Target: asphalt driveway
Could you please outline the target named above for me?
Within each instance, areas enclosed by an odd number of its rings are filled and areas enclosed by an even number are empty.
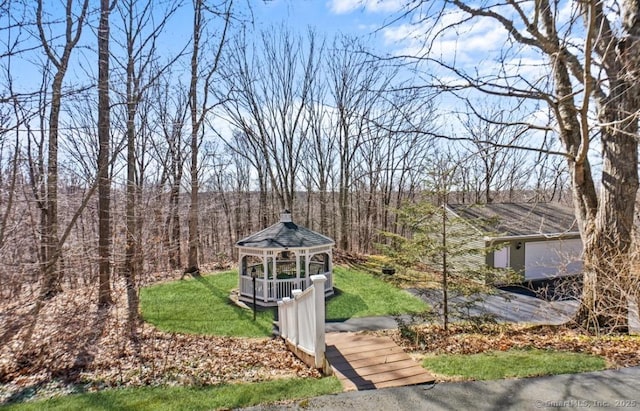
[[[537,324],[562,324],[569,320],[578,308],[579,302],[576,298],[569,296],[558,298],[548,293],[549,287],[537,288],[546,291],[542,293],[533,291],[529,288],[512,286],[513,287],[497,288],[494,294],[479,294],[468,296],[449,297],[450,312],[454,310],[456,306],[465,306],[464,310],[467,315],[489,315],[499,322],[519,322]],[[325,328],[327,332],[353,332],[367,330],[371,331],[397,328],[397,323],[393,317],[367,317],[363,318],[352,318],[345,321],[327,323]],[[442,292],[438,290],[420,290],[414,289],[408,291],[423,299],[435,309],[442,305]]]
[[[562,324],[569,320],[579,307],[579,302],[576,298],[550,299],[543,298],[523,287],[509,287],[507,288],[496,288],[494,294],[477,294],[469,296],[457,296],[449,297],[450,312],[454,311],[457,307],[469,315],[489,315],[499,322],[518,322],[540,324]],[[434,307],[439,307],[442,302],[442,292],[438,290],[410,290],[416,295],[422,298]]]

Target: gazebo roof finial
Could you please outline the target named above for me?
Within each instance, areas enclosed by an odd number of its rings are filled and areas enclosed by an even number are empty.
[[[292,218],[290,210],[286,209],[284,209],[281,214],[281,218],[280,222],[285,223],[287,223],[292,222]]]

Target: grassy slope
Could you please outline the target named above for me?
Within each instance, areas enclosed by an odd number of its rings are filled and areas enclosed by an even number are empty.
[[[203,334],[227,336],[264,337],[272,335],[272,312],[257,312],[257,321],[253,322],[252,311],[240,308],[230,302],[229,297],[230,290],[237,286],[237,273],[224,273],[192,279],[176,281],[144,288],[140,291],[140,304],[143,318],[163,330],[173,332]]]
[[[251,311],[237,307],[228,300],[230,290],[237,286],[237,272],[225,273],[184,280],[148,287],[141,290],[141,309],[144,319],[165,331],[216,335],[221,336],[266,337],[271,335],[273,315],[272,311],[259,311],[257,321],[253,323]],[[336,267],[334,285],[336,289],[336,295],[327,301],[327,320],[342,320],[354,317],[390,315],[421,311],[426,307],[422,301],[408,293],[370,275],[343,268]]]
[[[363,273],[340,267],[335,267],[334,272],[335,277],[334,284],[337,296],[327,301],[327,320],[342,320],[354,317],[392,315],[423,311],[427,305],[416,297],[407,292],[376,278],[369,274]]]

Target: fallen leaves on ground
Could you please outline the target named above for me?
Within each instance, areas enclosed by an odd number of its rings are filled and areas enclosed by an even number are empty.
[[[178,334],[160,331],[147,324],[139,325],[136,339],[130,339],[126,322],[126,295],[122,284],[115,284],[114,289],[115,304],[105,310],[97,310],[95,287],[85,287],[69,290],[40,304],[28,296],[0,303],[0,403],[40,391],[67,391],[72,387],[81,385],[85,391],[118,386],[175,385],[209,385],[223,383],[252,382],[289,377],[320,377],[318,371],[307,366],[287,350],[280,338],[255,339]]]
[[[592,354],[604,357],[612,368],[635,366],[640,365],[640,336],[618,335],[586,335],[574,329],[564,326],[543,325],[529,326],[517,324],[493,324],[479,327],[465,324],[452,324],[446,332],[440,325],[421,325],[412,327],[415,333],[411,339],[403,338],[398,330],[383,331],[409,351],[433,354],[474,354],[490,351],[506,351],[512,349],[544,349]]]

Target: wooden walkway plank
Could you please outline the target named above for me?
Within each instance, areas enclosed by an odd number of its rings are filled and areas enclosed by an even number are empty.
[[[359,375],[364,376],[368,376],[374,374],[378,374],[389,370],[390,364],[394,370],[399,370],[408,369],[412,368],[419,367],[414,360],[409,358],[400,361],[392,362],[381,364],[374,364],[366,366],[359,366],[357,369]]]
[[[396,346],[396,347],[387,348],[379,349],[380,350],[371,349],[366,351],[352,352],[344,354],[339,350],[335,349],[327,350],[327,357],[337,359],[345,359],[351,361],[362,359],[371,358],[388,358],[389,356],[404,352],[401,347]]]
[[[400,364],[400,368],[396,367],[396,364],[392,364],[392,369],[386,364],[387,368],[381,365],[355,369],[349,368],[344,368],[340,370],[342,374],[348,377],[354,377],[356,376],[368,379],[374,381],[385,381],[413,376],[424,373],[426,371],[416,364],[410,367],[406,366],[406,364]]]
[[[380,364],[380,360],[373,358],[369,357],[349,360],[349,359],[343,357],[331,358],[328,355],[327,357],[332,365],[337,365],[343,363],[347,363],[351,364],[352,368],[366,367],[371,365]],[[399,352],[389,355],[387,355],[382,363],[391,363],[406,360],[407,356],[405,352]]]
[[[326,338],[326,356],[335,374],[341,381],[345,390],[360,390],[409,385],[433,382],[434,378],[417,363],[413,360],[389,337],[378,337],[364,334],[342,333],[327,333]]]
[[[369,341],[368,340],[366,344],[352,345],[352,342],[344,342],[345,348],[339,352],[345,356],[352,353],[366,352],[371,351],[375,351],[387,349],[399,348],[395,342],[391,341],[386,342],[382,341],[378,343]]]

